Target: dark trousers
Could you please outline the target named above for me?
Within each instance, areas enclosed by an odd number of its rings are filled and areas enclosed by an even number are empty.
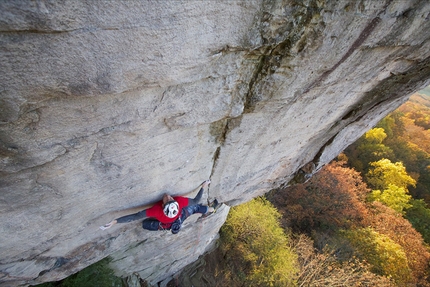
[[[168,223],[164,224],[154,218],[148,218],[142,221],[142,228],[148,230],[154,231],[163,230],[170,230],[172,225],[172,223]],[[196,204],[194,205],[190,205],[182,209],[181,215],[180,217],[182,223],[186,218],[195,213],[200,213],[204,214],[208,212],[208,207],[200,204]]]
[[[154,218],[148,218],[144,220],[143,220],[142,224],[142,228],[147,230],[156,231],[165,229],[167,228],[162,228],[162,223],[156,219]]]

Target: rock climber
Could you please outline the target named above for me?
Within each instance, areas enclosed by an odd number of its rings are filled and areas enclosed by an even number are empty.
[[[189,216],[195,213],[200,213],[207,215],[214,212],[214,207],[205,206],[199,203],[202,197],[204,190],[210,184],[210,180],[207,180],[202,183],[199,191],[195,198],[181,197],[182,196],[173,197],[167,194],[164,194],[163,199],[148,209],[132,214],[115,219],[99,228],[103,230],[107,229],[118,223],[125,223],[145,218],[142,223],[143,230],[144,229],[155,231],[158,230],[170,230],[174,234],[178,233],[184,220]],[[215,199],[215,204],[218,205],[218,203]]]

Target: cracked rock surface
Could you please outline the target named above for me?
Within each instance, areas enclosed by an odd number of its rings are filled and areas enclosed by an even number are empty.
[[[40,1],[26,2],[8,0],[0,2],[0,232],[0,286],[26,285],[62,279],[107,256],[113,257],[112,266],[121,277],[135,272],[152,284],[164,282],[194,260],[211,246],[227,215],[229,206],[239,204],[275,188],[304,181],[416,91],[430,83],[430,3],[425,0],[324,1],[320,0],[164,1],[145,3],[137,1]],[[99,230],[98,226],[161,199],[163,193],[192,196],[200,183],[209,177],[213,181],[203,201],[216,199],[227,204],[218,212],[203,220],[189,219],[180,234],[144,232],[138,222],[118,225],[106,231]]]

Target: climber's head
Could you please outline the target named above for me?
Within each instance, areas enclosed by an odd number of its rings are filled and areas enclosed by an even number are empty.
[[[173,218],[177,216],[179,211],[179,206],[178,202],[173,199],[174,198],[169,195],[165,194],[163,197],[163,210],[165,215],[170,218]]]

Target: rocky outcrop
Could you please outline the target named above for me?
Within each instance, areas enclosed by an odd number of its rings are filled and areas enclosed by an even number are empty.
[[[193,1],[164,1],[145,3],[138,1],[40,1],[26,3],[21,1],[0,1],[1,62],[0,149],[1,214],[0,283],[6,286],[26,285],[61,279],[109,255],[115,260],[111,263],[119,276],[136,272],[153,284],[169,278],[210,246],[227,214],[229,206],[241,203],[275,188],[305,180],[388,113],[407,99],[410,94],[430,83],[430,4],[426,0],[332,1],[313,0]],[[163,193],[188,194],[209,176],[213,181],[205,200],[217,198],[227,204],[218,212],[204,220],[190,219],[178,235],[144,232],[138,222],[120,225],[106,231],[98,230],[97,226],[142,205],[157,201]]]

